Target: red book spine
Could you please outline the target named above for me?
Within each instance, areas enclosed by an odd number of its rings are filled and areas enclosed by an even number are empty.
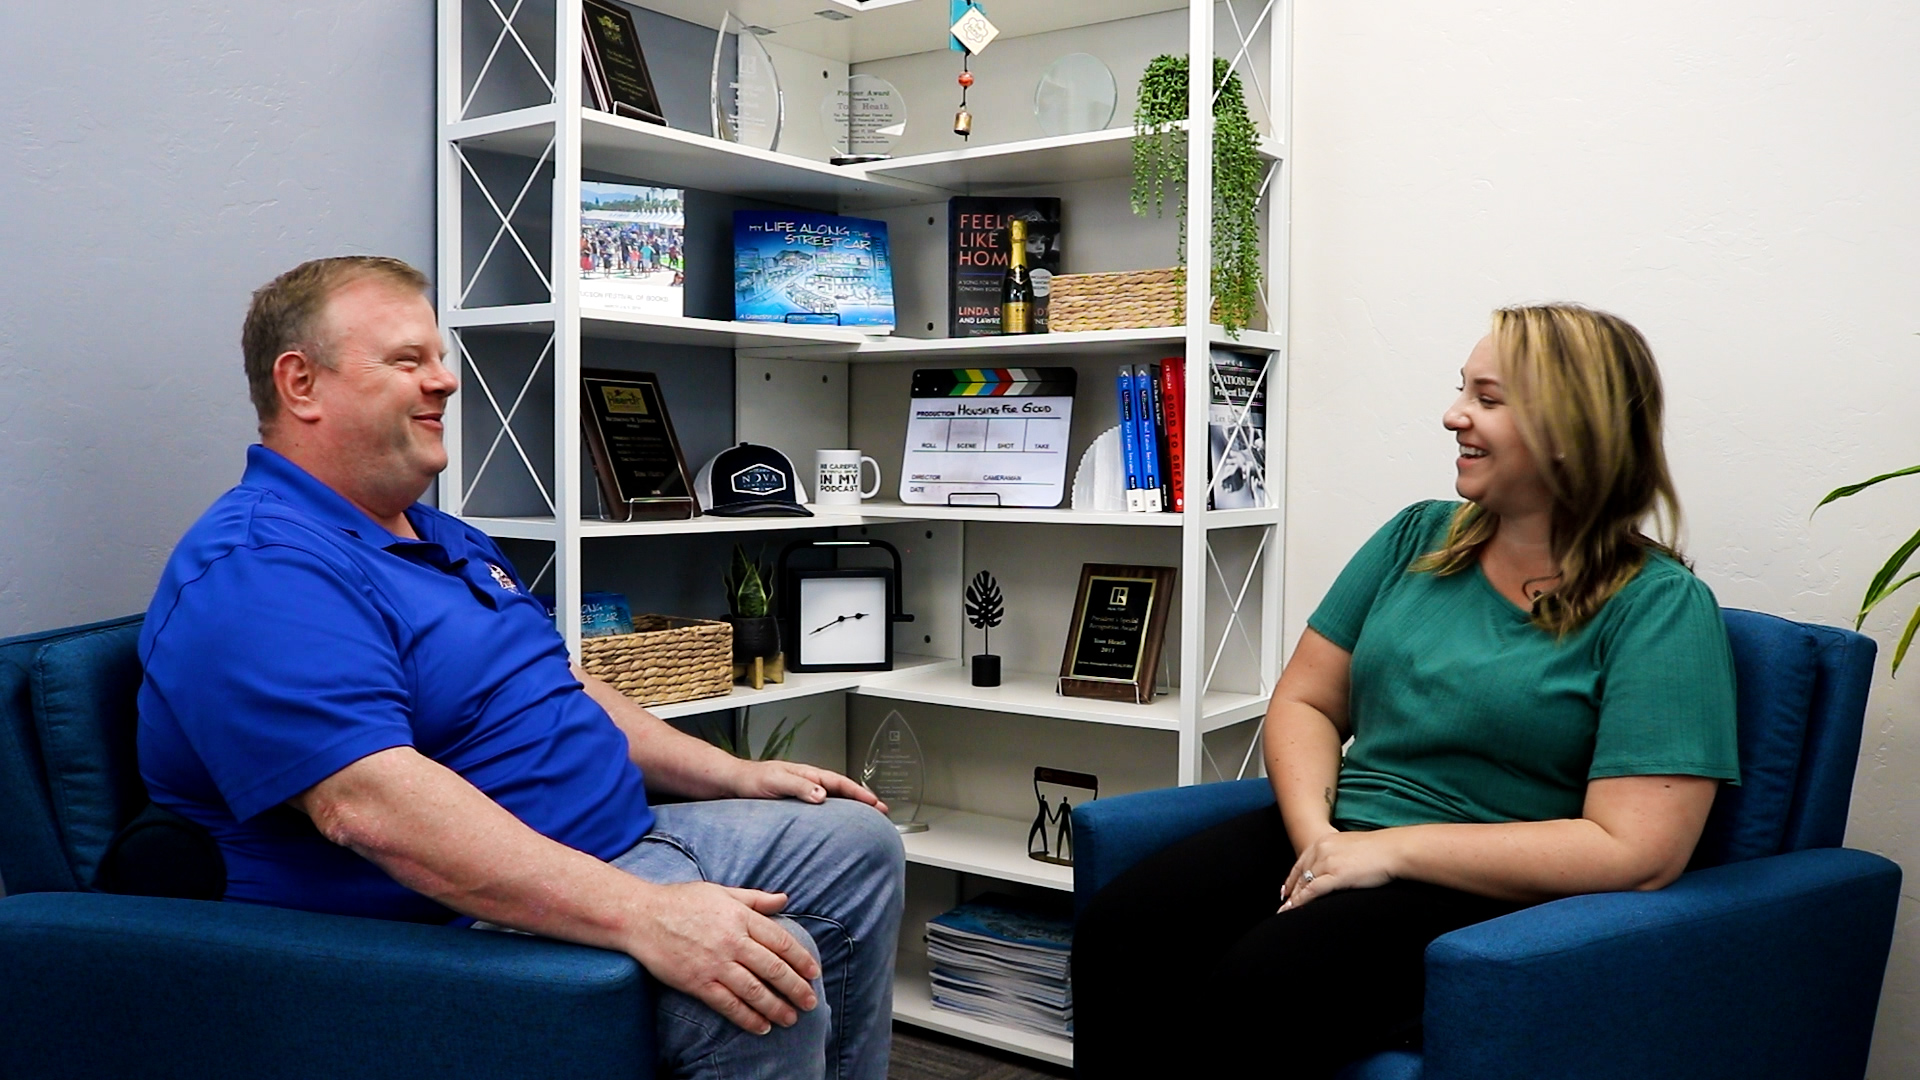
[[[1172,509],[1175,513],[1184,511],[1184,462],[1185,382],[1183,357],[1168,357],[1161,362],[1160,367],[1165,439],[1168,452],[1168,467]]]

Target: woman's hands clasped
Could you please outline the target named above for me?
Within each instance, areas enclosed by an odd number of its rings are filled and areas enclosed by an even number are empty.
[[[1299,907],[1325,894],[1344,889],[1376,888],[1399,876],[1398,838],[1395,830],[1342,832],[1330,828],[1304,848],[1282,886],[1280,913]]]

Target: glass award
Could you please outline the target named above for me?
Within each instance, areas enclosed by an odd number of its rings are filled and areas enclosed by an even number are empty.
[[[1042,74],[1035,89],[1034,112],[1040,128],[1049,137],[1103,130],[1110,123],[1117,104],[1117,87],[1110,69],[1098,59],[1086,53],[1073,53],[1057,59]]]
[[[925,758],[915,734],[899,712],[890,712],[872,738],[859,778],[861,783],[887,805],[889,818],[900,833],[914,833],[927,830],[929,825],[918,820],[924,802]]]
[[[772,57],[757,36],[737,15],[726,13],[717,38],[710,83],[711,123],[716,138],[759,149],[776,150],[784,116],[784,103]]]
[[[875,76],[857,74],[850,77],[845,88],[831,91],[821,105],[821,121],[836,155],[830,159],[833,164],[848,164],[888,159],[894,145],[904,133],[906,114],[904,98],[892,84]]]

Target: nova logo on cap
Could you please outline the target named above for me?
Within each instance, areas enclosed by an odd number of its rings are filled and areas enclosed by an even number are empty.
[[[731,478],[731,489],[737,493],[766,496],[786,489],[787,485],[785,477],[781,471],[765,464],[756,464],[733,474]]]

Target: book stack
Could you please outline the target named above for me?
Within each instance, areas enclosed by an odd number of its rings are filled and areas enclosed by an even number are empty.
[[[933,1007],[1044,1034],[1070,1038],[1072,1031],[1072,1007],[1069,974],[1071,919],[1065,912],[1054,912],[999,894],[987,894],[941,915],[927,923],[927,950],[932,963],[931,992]]]
[[[1120,436],[1126,472],[1126,509],[1130,512],[1183,512],[1185,505],[1182,477],[1184,462],[1184,358],[1171,356],[1156,364],[1120,365],[1117,382],[1120,410]]]

